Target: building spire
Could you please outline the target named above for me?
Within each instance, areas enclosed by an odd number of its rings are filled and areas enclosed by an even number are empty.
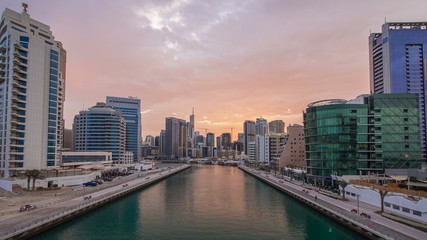
[[[192,109],[192,115],[194,115],[194,106]]]

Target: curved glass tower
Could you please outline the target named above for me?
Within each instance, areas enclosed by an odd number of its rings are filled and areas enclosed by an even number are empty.
[[[104,103],[97,103],[97,105],[79,113],[74,119],[73,129],[74,135],[74,151],[103,152],[111,152],[113,161],[124,161],[126,135],[125,126],[125,121],[120,112],[111,108]]]
[[[354,175],[378,172],[382,173],[386,168],[417,168],[421,167],[420,152],[419,117],[418,112],[418,97],[414,94],[375,94],[362,96],[350,101],[333,99],[320,101],[309,104],[304,115],[304,126],[306,145],[307,169],[309,175],[321,176],[327,180],[332,175]]]

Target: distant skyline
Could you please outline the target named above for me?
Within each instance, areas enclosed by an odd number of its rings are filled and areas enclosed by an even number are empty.
[[[261,116],[269,121],[281,119],[287,124],[302,124],[302,112],[310,102],[331,98],[349,99],[361,94],[369,93],[369,72],[368,37],[370,32],[380,32],[384,20],[398,22],[427,21],[426,11],[427,1],[377,1],[327,1],[301,1],[265,0],[239,1],[235,0],[201,1],[182,0],[168,1],[141,1],[133,0],[112,1],[85,1],[81,0],[66,1],[30,0],[28,12],[32,18],[50,26],[57,40],[61,41],[67,51],[67,76],[65,110],[66,127],[71,128],[73,117],[81,111],[104,101],[106,96],[126,97],[131,96],[141,98],[143,135],[157,136],[165,126],[165,117],[176,117],[188,120],[194,106],[196,117],[196,130],[204,134],[206,128],[217,136],[233,127],[233,139],[237,140],[237,133],[242,131],[244,120],[253,120]],[[6,7],[18,12],[22,12],[21,1],[3,0],[0,4],[1,12]]]

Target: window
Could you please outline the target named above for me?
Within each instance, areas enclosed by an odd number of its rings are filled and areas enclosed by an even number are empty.
[[[421,212],[414,210],[413,211],[413,215],[420,216],[421,216]]]
[[[400,210],[400,206],[396,205],[393,204],[393,209]]]
[[[409,130],[409,127],[404,127],[404,130],[407,131]]]
[[[404,114],[405,113],[408,113],[408,109],[403,109]]]
[[[407,140],[409,139],[409,136],[405,135],[407,136],[404,136],[404,139]]]
[[[406,213],[410,213],[410,209],[403,207],[402,206],[402,211]]]
[[[408,122],[409,119],[407,118],[402,119],[406,122]]]
[[[409,147],[409,145],[405,145],[405,148],[408,149]]]

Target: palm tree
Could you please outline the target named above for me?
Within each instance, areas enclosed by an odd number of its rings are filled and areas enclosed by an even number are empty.
[[[32,175],[32,174],[31,170],[25,170],[25,173],[24,173],[27,178],[27,190],[30,190],[30,183]]]
[[[31,172],[31,176],[33,180],[32,189],[34,192],[35,188],[35,183],[36,179],[42,179],[43,177],[41,175],[41,171],[37,169],[30,170]]]
[[[345,199],[345,188],[348,184],[346,181],[342,180],[339,185],[342,187],[343,199]]]
[[[303,185],[305,183],[307,174],[306,173],[305,171],[302,171],[301,175],[303,179],[302,178],[303,181]]]

